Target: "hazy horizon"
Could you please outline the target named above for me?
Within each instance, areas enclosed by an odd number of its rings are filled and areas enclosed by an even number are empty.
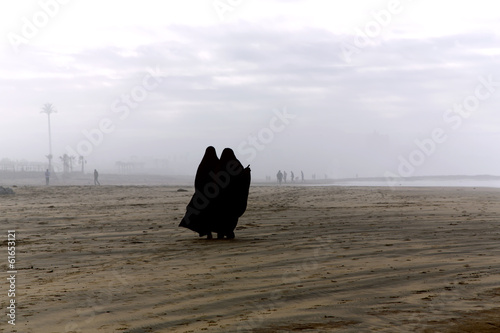
[[[493,147],[500,143],[498,104],[500,100],[499,47],[500,16],[489,1],[476,1],[473,5],[448,1],[359,1],[348,3],[297,0],[289,1],[166,1],[160,5],[154,1],[93,1],[32,0],[1,4],[0,83],[2,89],[0,145],[0,158],[45,162],[49,152],[47,115],[40,112],[45,103],[52,103],[57,112],[51,115],[53,163],[60,168],[62,154],[86,156],[86,169],[115,170],[117,161],[160,164],[165,174],[193,176],[207,146],[214,145],[219,155],[225,147],[231,147],[244,166],[250,164],[254,178],[274,177],[278,170],[292,171],[299,177],[301,169],[308,179],[314,172],[318,178],[383,177],[442,175],[500,175],[500,156]]]

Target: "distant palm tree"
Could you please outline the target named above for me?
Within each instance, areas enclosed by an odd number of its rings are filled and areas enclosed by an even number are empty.
[[[70,164],[70,158],[67,154],[63,154],[65,155],[59,157],[60,159],[63,163],[63,172],[64,174],[68,173]]]
[[[42,108],[42,111],[39,113],[46,113],[48,117],[48,121],[49,139],[49,155],[45,156],[48,158],[49,162],[49,169],[52,173],[53,170],[51,162],[53,157],[52,152],[51,132],[50,114],[55,113],[57,112],[51,103],[45,103]]]
[[[76,159],[76,156],[69,156],[69,166],[70,172],[73,172],[73,164]]]
[[[82,170],[81,168],[81,173],[84,174],[84,166],[87,162],[84,157],[85,156],[79,156],[78,163],[81,164]]]

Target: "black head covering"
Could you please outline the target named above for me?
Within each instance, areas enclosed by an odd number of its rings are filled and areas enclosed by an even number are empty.
[[[210,172],[215,172],[219,164],[219,159],[217,156],[215,148],[212,146],[206,147],[205,153],[198,167],[197,172],[195,178],[195,189],[198,190],[203,191],[206,184],[211,181]]]
[[[229,167],[233,173],[237,171],[240,174],[242,170],[243,172],[243,167],[239,160],[236,157],[233,150],[229,148],[225,148],[222,152],[218,170],[229,171]]]

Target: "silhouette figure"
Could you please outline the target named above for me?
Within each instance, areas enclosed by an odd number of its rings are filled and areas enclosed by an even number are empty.
[[[249,165],[245,169],[236,157],[232,149],[225,147],[221,155],[218,172],[220,174],[227,173],[229,180],[226,186],[221,186],[219,200],[216,200],[217,216],[218,220],[213,230],[218,233],[218,239],[225,237],[231,239],[235,237],[234,233],[238,220],[246,210],[250,183],[251,178]]]
[[[301,172],[301,179],[303,183],[304,181],[304,174],[302,170]]]
[[[188,204],[186,214],[179,225],[199,233],[200,237],[207,235],[208,240],[212,238],[211,232],[213,228],[212,224],[216,218],[215,213],[216,196],[218,196],[219,192],[214,176],[219,164],[219,159],[216,154],[215,148],[211,146],[207,147],[204,155],[198,167],[195,178],[195,193]],[[211,196],[213,191],[214,197],[209,200],[206,195]]]
[[[216,232],[218,238],[234,238],[234,230],[239,219],[246,209],[250,183],[250,167],[243,168],[230,148],[224,149],[220,161],[217,157],[215,148],[210,146],[206,149],[205,154],[197,170],[195,181],[195,192],[186,209],[186,213],[179,226],[198,232],[200,237],[207,235],[207,240],[212,238],[212,232]]]
[[[295,181],[294,180],[294,174],[292,170],[291,172],[291,182]]]
[[[276,176],[277,176],[277,179],[280,186],[283,178],[283,173],[282,175],[281,170],[279,170]]]
[[[285,170],[283,173],[284,184],[285,182],[286,184],[287,178],[287,174]]]
[[[46,187],[47,186],[49,185],[50,177],[50,172],[48,168],[45,172]]]
[[[100,182],[98,180],[99,175],[97,170],[95,168],[94,170],[94,185],[100,185]]]

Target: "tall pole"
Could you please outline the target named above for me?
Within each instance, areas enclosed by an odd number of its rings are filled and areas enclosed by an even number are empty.
[[[51,103],[45,103],[42,108],[41,114],[42,113],[46,113],[48,117],[48,121],[49,139],[49,155],[47,156],[49,163],[49,171],[52,172],[53,170],[51,161],[53,156],[52,153],[52,148],[51,129],[50,114],[53,113],[57,112]]]
[[[52,150],[51,133],[51,128],[50,117],[50,113],[47,113],[48,117],[48,122],[49,140],[49,170],[52,171],[52,167],[51,162],[53,156],[52,154]]]

